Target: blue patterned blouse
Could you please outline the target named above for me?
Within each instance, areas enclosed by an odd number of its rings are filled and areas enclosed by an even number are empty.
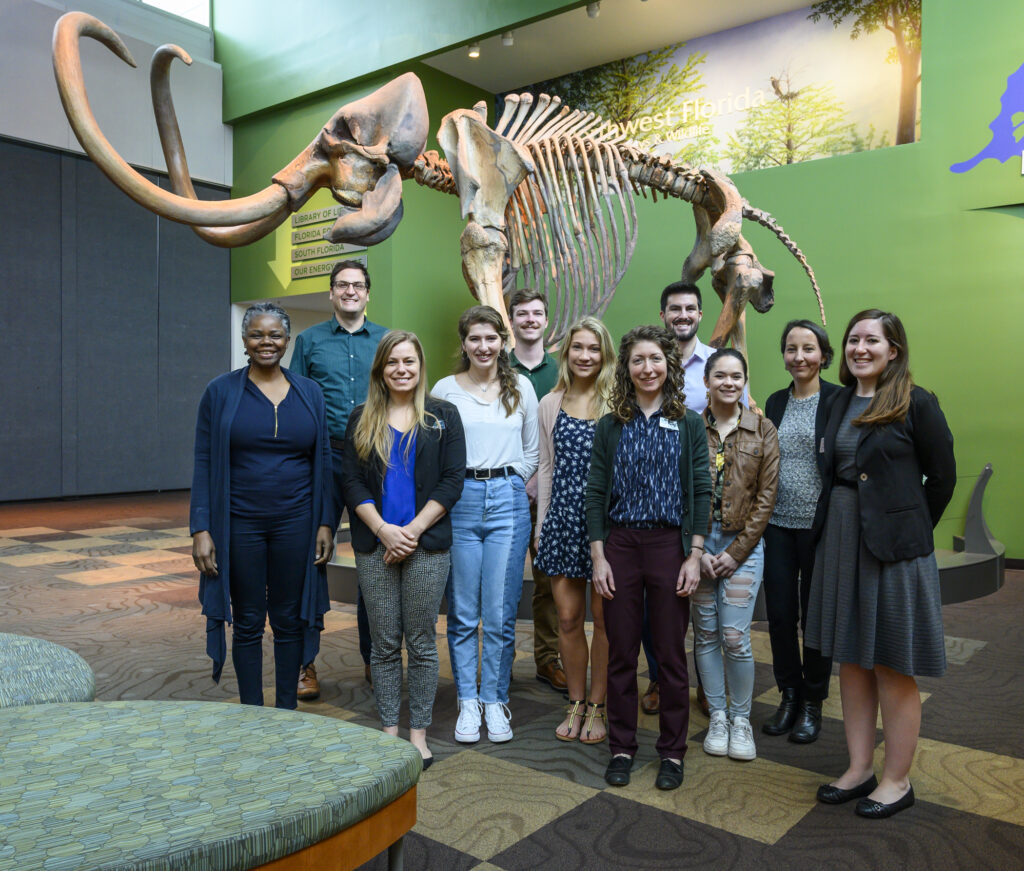
[[[679,527],[682,515],[682,499],[677,471],[679,467],[681,449],[679,431],[680,422],[666,418],[659,409],[647,419],[639,410],[631,420],[623,425],[614,460],[609,520],[615,526],[641,529]]]

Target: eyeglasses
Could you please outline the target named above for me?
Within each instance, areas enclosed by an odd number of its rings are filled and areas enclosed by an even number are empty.
[[[362,282],[355,282],[339,281],[332,284],[332,288],[344,291],[351,288],[357,291],[364,291],[367,289],[367,285]]]

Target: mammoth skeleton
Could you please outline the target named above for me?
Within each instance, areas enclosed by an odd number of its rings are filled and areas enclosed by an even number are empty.
[[[151,69],[151,86],[158,130],[174,193],[160,189],[129,166],[105,138],[92,112],[86,92],[78,44],[83,35],[97,40],[134,68],[135,61],[119,36],[100,20],[81,12],[68,12],[56,23],[53,39],[54,70],[64,110],[83,149],[111,181],[142,206],[163,217],[189,225],[205,240],[224,247],[242,246],[269,234],[321,188],[327,188],[344,211],[324,236],[328,241],[372,245],[389,237],[402,218],[401,180],[423,149],[427,136],[428,114],[421,83],[413,73],[401,76],[366,97],[340,108],[310,144],[273,178],[271,184],[253,196],[214,202],[198,200],[192,187],[168,83],[170,63],[177,57],[189,65],[192,59],[178,46],[164,45],[155,52]]]
[[[404,178],[459,197],[466,226],[461,238],[463,272],[472,294],[507,317],[503,295],[521,281],[548,292],[554,309],[549,344],[557,343],[581,314],[603,314],[631,259],[639,232],[635,195],[683,199],[693,207],[698,237],[682,268],[681,279],[693,283],[708,269],[724,306],[709,343],[719,348],[730,342],[745,354],[745,311],[747,303],[765,313],[774,303],[774,273],[761,265],[741,232],[744,217],[769,229],[799,261],[813,284],[823,323],[826,315],[815,276],[802,252],[768,213],[751,207],[725,174],[659,158],[609,134],[599,115],[570,110],[555,96],[509,95],[494,128],[488,127],[486,103],[448,114],[442,121],[437,135],[447,159],[424,149],[428,124],[427,104],[418,77],[407,72],[366,97],[340,108],[309,145],[260,192],[243,198],[214,202],[198,200],[192,186],[169,87],[169,70],[174,59],[192,63],[181,47],[162,45],[153,56],[150,79],[156,122],[174,192],[162,191],[129,166],[104,137],[91,110],[85,88],[78,43],[82,35],[98,40],[132,67],[136,65],[122,40],[107,26],[87,13],[69,12],[56,23],[53,40],[54,69],[64,110],[83,149],[111,180],[137,202],[161,216],[188,225],[207,242],[229,248],[247,244],[270,233],[320,189],[327,187],[344,211],[323,236],[327,241],[371,245],[390,237],[402,217],[401,185]]]

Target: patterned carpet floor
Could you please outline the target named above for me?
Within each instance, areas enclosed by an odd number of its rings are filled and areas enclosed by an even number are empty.
[[[833,682],[822,737],[809,747],[762,735],[758,729],[777,703],[765,624],[755,624],[753,636],[757,672],[753,716],[759,758],[750,764],[706,756],[700,748],[708,721],[692,706],[685,782],[677,792],[655,790],[657,718],[641,715],[640,750],[630,787],[612,790],[602,781],[608,746],[558,743],[552,732],[562,718],[563,698],[534,679],[531,624],[520,623],[510,705],[515,738],[507,744],[458,745],[452,737],[457,707],[441,616],[438,623],[441,680],[429,739],[438,762],[419,781],[418,824],[406,841],[407,869],[786,869],[1004,869],[1021,867],[1024,844],[1024,572],[1008,572],[1005,587],[993,596],[943,609],[950,667],[944,679],[922,679],[923,722],[913,781],[918,801],[913,809],[888,821],[866,821],[854,816],[851,806],[829,807],[814,802],[815,787],[844,770],[845,756],[837,681]],[[98,699],[238,700],[231,667],[218,687],[211,682],[187,528],[187,494],[173,493],[0,506],[0,631],[43,637],[77,651],[95,670]],[[324,695],[302,709],[374,727],[377,723],[372,693],[363,678],[353,607],[336,602],[327,619],[318,666]],[[272,685],[272,650],[268,630],[265,684]],[[365,868],[384,869],[384,856]],[[878,731],[878,761],[885,748]]]

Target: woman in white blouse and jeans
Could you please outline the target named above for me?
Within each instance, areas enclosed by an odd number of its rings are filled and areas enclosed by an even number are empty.
[[[460,371],[437,382],[431,394],[456,405],[466,433],[466,483],[461,497],[451,511],[453,541],[451,550],[452,580],[448,612],[448,641],[460,712],[455,731],[456,740],[467,744],[479,740],[482,716],[491,742],[503,742],[512,739],[508,693],[515,648],[515,624],[530,533],[530,511],[524,483],[536,472],[538,461],[537,397],[528,379],[512,370],[507,349],[508,333],[499,313],[489,306],[476,306],[463,313],[458,326],[462,347]],[[482,624],[481,680],[477,690],[478,624]]]

